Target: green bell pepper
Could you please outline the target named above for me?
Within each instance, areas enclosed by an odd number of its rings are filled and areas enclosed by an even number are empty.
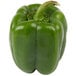
[[[55,6],[58,4],[56,1],[49,1],[47,2],[46,2],[42,4],[32,4],[27,6],[23,6],[20,8],[18,10],[12,21],[10,29],[10,44],[12,52],[13,58],[16,64],[19,68],[25,72],[30,73],[34,72],[37,69],[40,73],[44,74],[48,74],[52,72],[56,69],[57,66],[59,61],[61,58],[63,54],[66,42],[67,23],[64,15],[60,10],[60,9]]]

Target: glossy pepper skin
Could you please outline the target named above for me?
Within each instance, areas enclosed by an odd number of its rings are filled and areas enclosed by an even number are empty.
[[[10,44],[12,52],[13,58],[17,66],[25,72],[30,73],[34,72],[37,69],[40,73],[45,74],[49,74],[53,72],[56,68],[58,64],[58,63],[61,58],[63,54],[66,42],[67,23],[64,15],[56,6],[57,4],[57,2],[53,1],[50,1],[46,2],[42,4],[33,4],[28,6],[24,6],[19,9],[13,19],[11,24],[10,31]]]

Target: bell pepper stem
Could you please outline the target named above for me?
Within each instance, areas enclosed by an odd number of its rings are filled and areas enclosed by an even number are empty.
[[[43,6],[46,6],[50,4],[53,5],[57,5],[55,6],[60,5],[57,1],[50,0],[50,1],[43,3]]]

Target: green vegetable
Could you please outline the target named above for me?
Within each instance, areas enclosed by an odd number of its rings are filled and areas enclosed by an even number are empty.
[[[66,20],[64,15],[56,6],[58,3],[55,1],[50,1],[46,2],[42,4],[32,4],[28,6],[24,6],[19,9],[13,19],[11,24],[10,31],[10,44],[12,52],[13,57],[15,62],[17,66],[25,72],[30,73],[34,72],[37,69],[40,73],[44,74],[48,74],[52,72],[56,69],[57,66],[59,61],[61,58],[63,54],[66,42],[66,38],[67,26]]]

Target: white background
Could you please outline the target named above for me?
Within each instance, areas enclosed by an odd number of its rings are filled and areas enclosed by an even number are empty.
[[[42,3],[48,0],[0,0],[0,76],[37,76],[35,75],[41,76],[45,76],[36,71],[34,73],[30,74],[25,73],[20,70],[15,64],[12,57],[10,48],[9,43],[9,30],[11,21],[16,12],[18,8],[24,5],[27,5],[33,3],[31,4],[36,3]],[[64,54],[62,58],[59,63],[59,64],[57,68],[52,74],[46,75],[47,76],[76,76],[76,4],[75,0],[57,0],[60,4],[62,6],[59,6],[60,8],[64,13],[66,17],[68,25],[67,38],[67,42]]]

